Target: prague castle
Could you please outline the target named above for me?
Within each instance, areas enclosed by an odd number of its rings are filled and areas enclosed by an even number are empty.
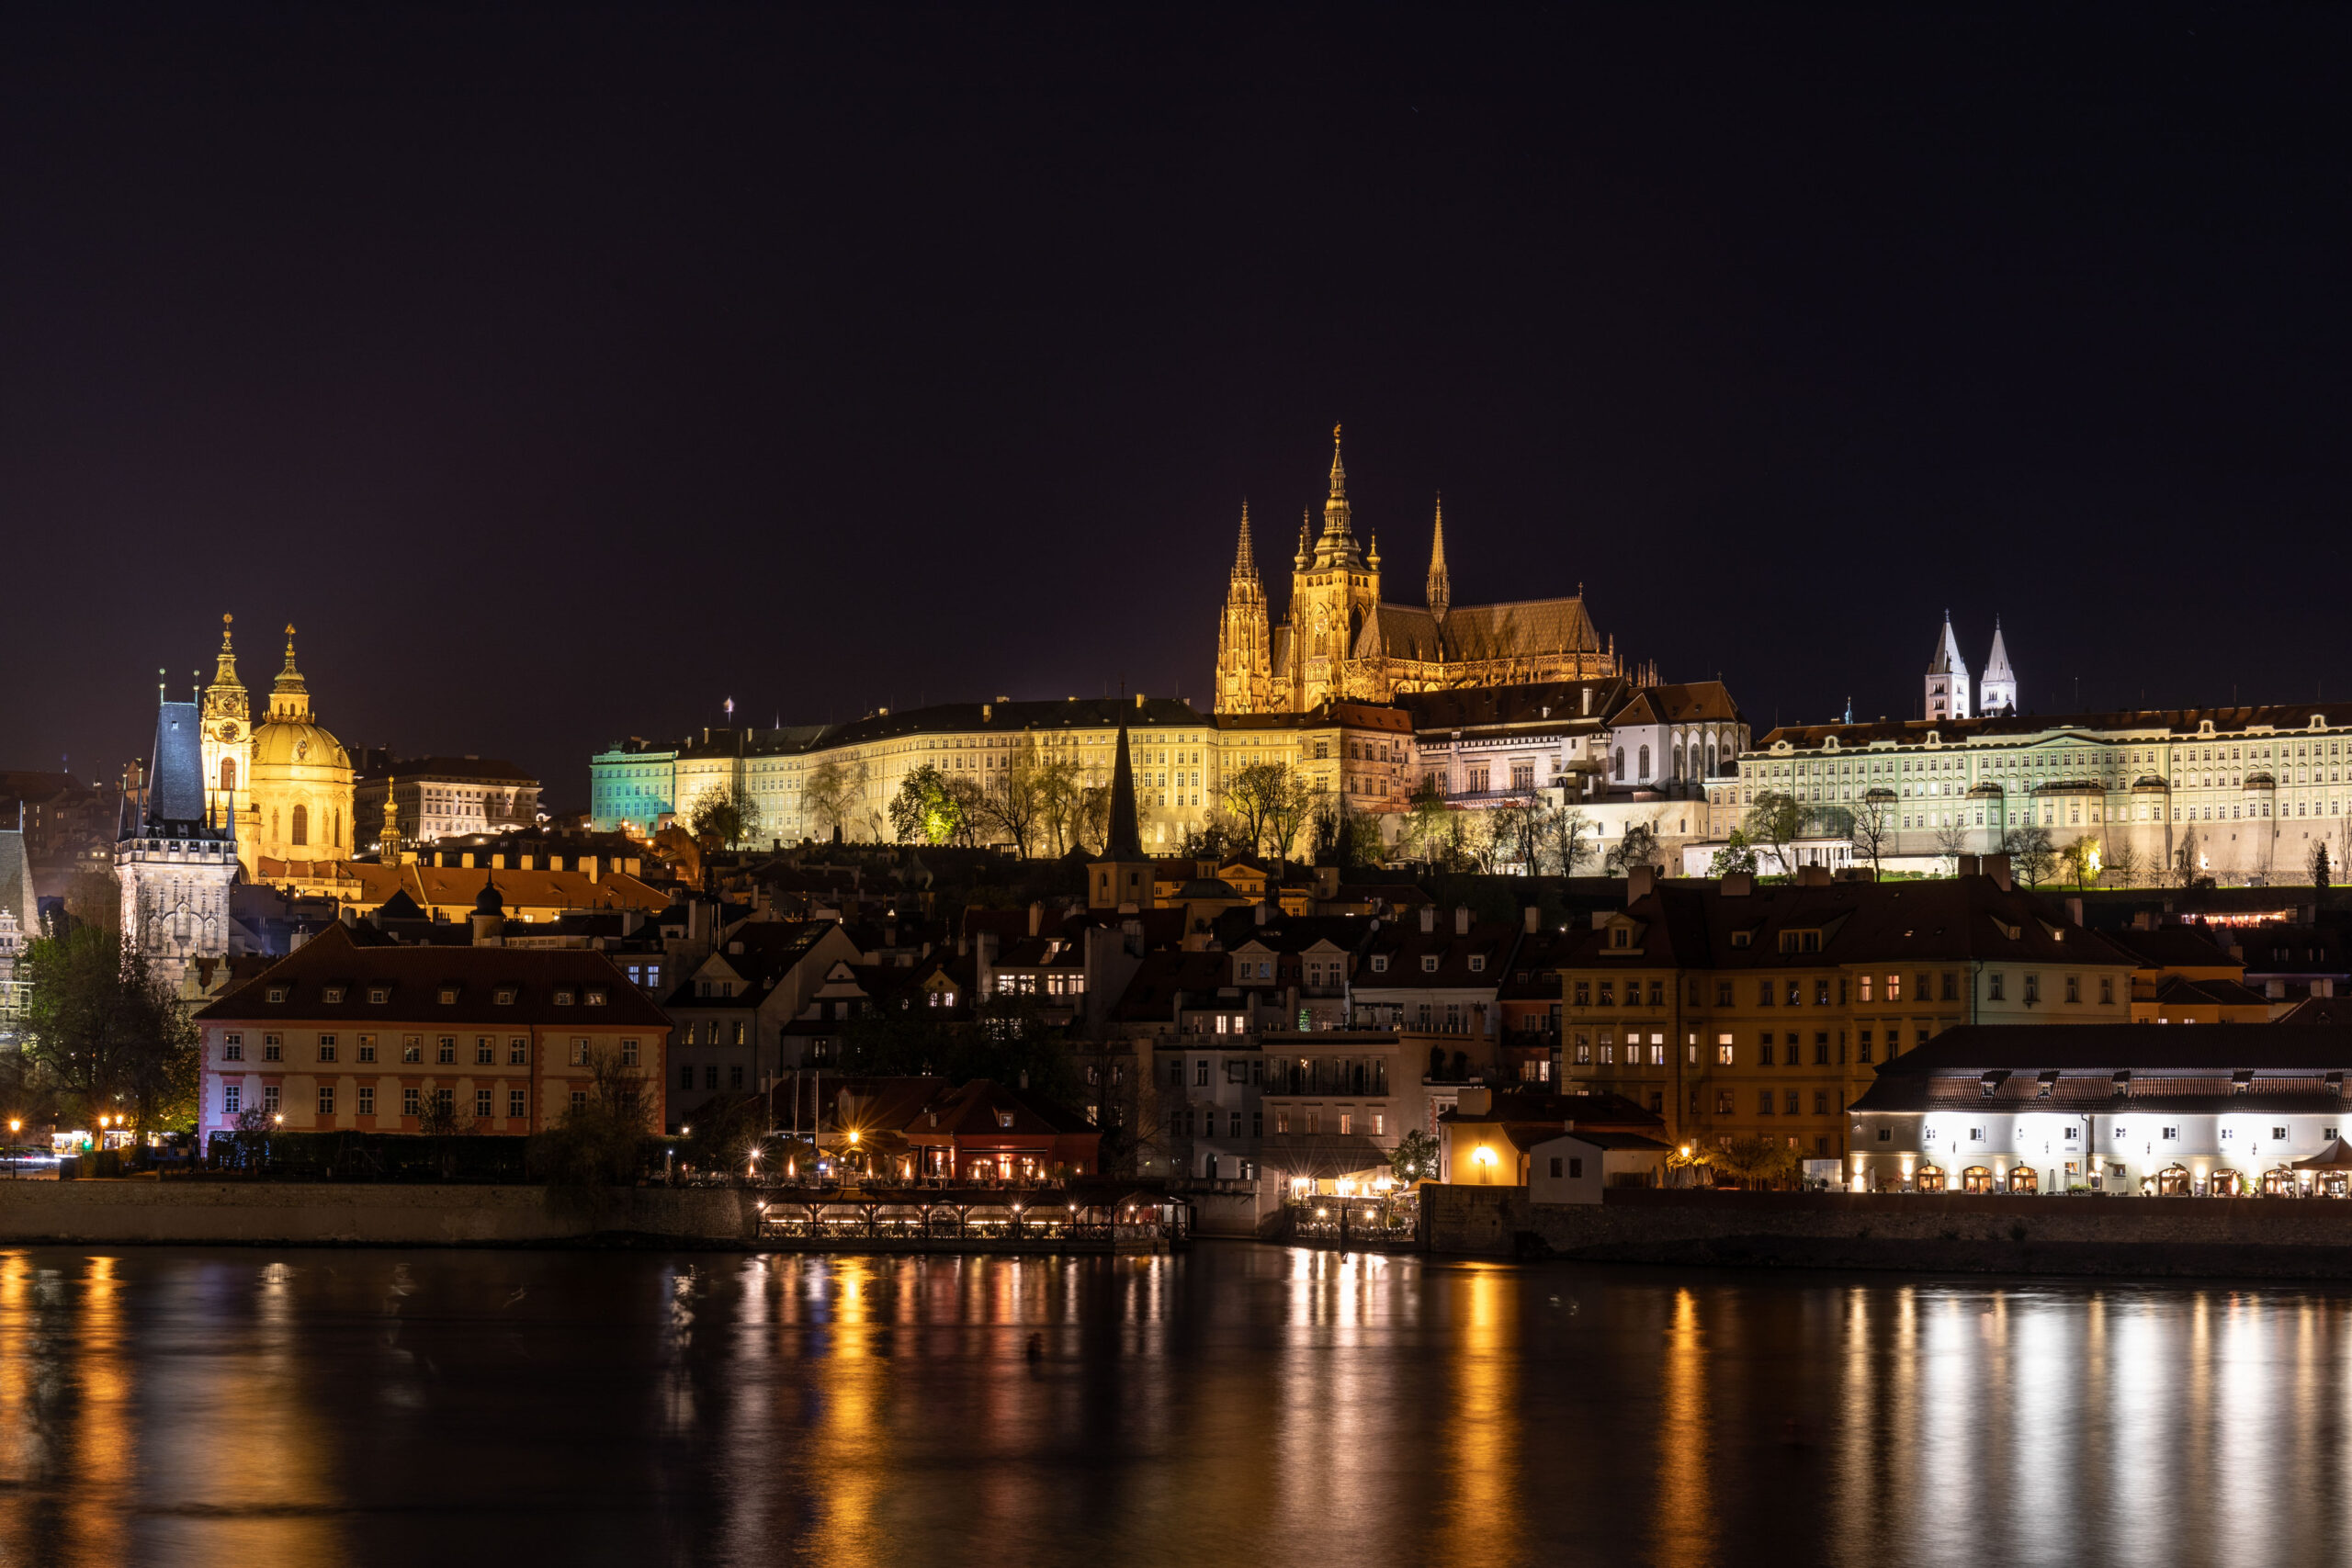
[[[1365,548],[1354,535],[1337,426],[1320,535],[1303,517],[1283,620],[1273,624],[1255,561],[1246,505],[1219,635],[1215,706],[1222,714],[1306,713],[1330,702],[1386,703],[1402,693],[1609,678],[1620,674],[1612,640],[1604,645],[1578,596],[1484,605],[1453,605],[1445,555],[1441,502],[1435,513],[1424,605],[1384,602],[1376,533]]]

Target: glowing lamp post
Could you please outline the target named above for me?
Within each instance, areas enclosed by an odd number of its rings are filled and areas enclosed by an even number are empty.
[[[1480,1169],[1481,1184],[1487,1184],[1490,1180],[1491,1170],[1497,1162],[1497,1157],[1491,1147],[1482,1144],[1473,1152],[1473,1163]]]

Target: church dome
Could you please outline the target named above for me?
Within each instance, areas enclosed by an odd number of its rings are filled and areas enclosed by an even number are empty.
[[[256,767],[281,766],[350,770],[349,754],[333,734],[313,723],[292,721],[269,721],[255,729],[253,736],[253,761]]]

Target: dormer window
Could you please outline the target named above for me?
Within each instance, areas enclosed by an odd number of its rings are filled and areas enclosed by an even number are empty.
[[[439,993],[439,998],[441,1005],[453,1005],[457,1002],[458,994],[458,989],[452,987],[444,987]]]
[[[1610,933],[1610,945],[1612,949],[1623,950],[1630,947],[1631,932],[1629,928],[1621,925],[1612,927]]]
[[[1468,961],[1468,967],[1472,973],[1482,973],[1485,967],[1485,954],[1473,954]]]
[[[1745,931],[1735,931],[1730,935],[1730,943],[1733,948],[1742,949],[1749,947],[1751,943],[1751,932]],[[1866,995],[1864,999],[1868,999]]]
[[[570,1006],[573,1004],[574,993],[569,989],[558,989],[554,995],[554,1000],[557,1006]]]
[[[389,987],[371,987],[368,991],[368,999],[371,1005],[383,1005],[389,1002]]]
[[[1371,957],[1371,968],[1374,974],[1385,974],[1388,966],[1388,955],[1385,953],[1376,953]]]
[[[495,1006],[513,1006],[517,994],[514,987],[501,987],[494,992]]]
[[[1435,954],[1424,954],[1421,959],[1421,968],[1424,973],[1433,974],[1439,969],[1439,957]]]
[[[329,1004],[341,1003],[345,998],[345,988],[339,986],[331,986],[322,988],[322,1002]]]
[[[601,989],[590,989],[585,994],[585,1004],[592,1007],[605,1005],[605,993]]]
[[[1014,1112],[1008,1111],[1000,1111],[995,1113],[1000,1129],[1009,1130],[1012,1128],[1014,1121]]]
[[[273,1004],[282,1004],[287,1000],[288,989],[284,987],[269,987],[267,990],[267,1000]]]

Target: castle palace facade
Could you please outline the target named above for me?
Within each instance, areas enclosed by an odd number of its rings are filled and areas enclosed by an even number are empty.
[[[1337,427],[1321,534],[1303,516],[1285,616],[1274,624],[1256,566],[1246,504],[1219,636],[1215,705],[1218,713],[1306,713],[1335,702],[1385,704],[1401,693],[1611,678],[1621,673],[1611,639],[1604,644],[1587,614],[1581,595],[1487,605],[1453,605],[1444,550],[1441,501],[1435,516],[1424,605],[1384,602],[1376,533],[1366,548],[1354,535]]]

